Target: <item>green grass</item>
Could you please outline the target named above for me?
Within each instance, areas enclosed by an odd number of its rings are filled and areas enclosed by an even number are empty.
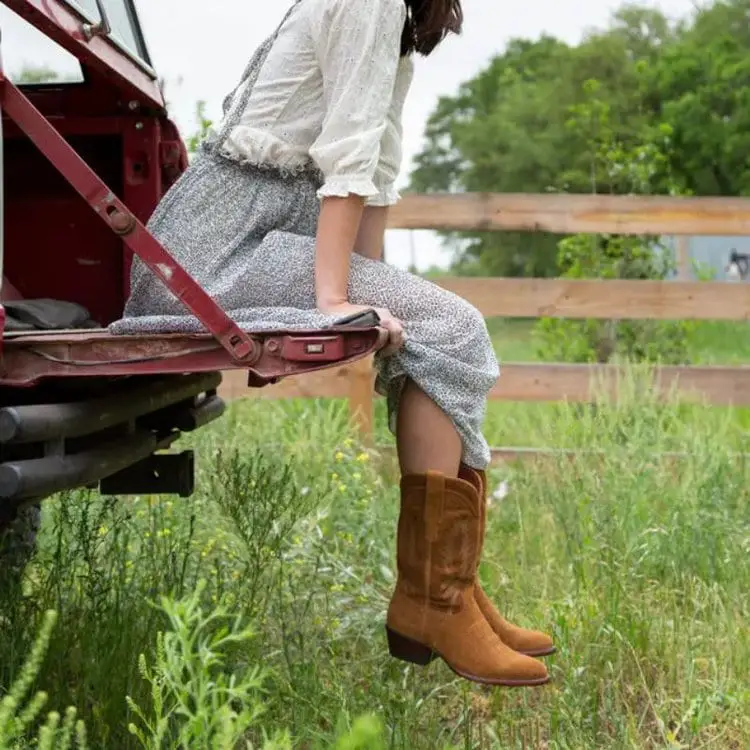
[[[750,323],[742,322],[710,321],[702,321],[697,323],[689,335],[690,361],[695,364],[727,365],[750,364]],[[491,318],[487,322],[489,331],[494,343],[496,352],[501,361],[514,362],[535,362],[541,359],[534,346],[533,335],[535,320],[526,319]]]
[[[501,361],[518,362],[526,362],[539,361],[539,357],[535,350],[532,339],[532,332],[536,320],[499,318],[492,318],[487,321],[488,330],[495,346],[496,353]]]
[[[488,404],[486,431],[490,445],[497,446],[572,448],[577,444],[580,428],[578,416],[587,412],[588,408],[581,405],[565,405],[553,403],[522,403],[493,401]],[[696,365],[719,365],[734,366],[750,364],[750,323],[701,321],[690,334],[689,348],[691,362]],[[750,408],[725,409],[719,406],[709,410],[684,404],[676,408],[680,429],[702,429],[698,422],[711,421],[712,425],[726,424],[725,436],[734,451],[750,451]],[[488,320],[488,328],[500,362],[536,362],[542,361],[534,346],[533,338],[534,320],[495,318]],[[670,431],[664,434],[665,450],[672,450]],[[563,427],[561,421],[572,415],[572,419]],[[537,429],[539,425],[547,426],[542,430]]]
[[[337,402],[239,403],[225,419],[195,437],[199,460],[198,491],[189,499],[143,497],[115,502],[79,493],[47,503],[40,553],[28,571],[24,598],[0,604],[0,686],[9,686],[18,675],[47,609],[59,615],[35,688],[47,691],[52,708],[75,706],[86,723],[91,748],[140,748],[127,726],[138,720],[131,705],[155,716],[152,685],[138,668],[139,653],[158,665],[157,632],[178,633],[165,653],[180,655],[171,672],[191,714],[214,715],[191,693],[200,680],[185,681],[178,664],[199,660],[200,653],[184,649],[187,636],[217,607],[239,617],[255,634],[226,647],[217,665],[194,667],[250,680],[255,666],[263,668],[263,692],[252,688],[247,701],[265,711],[248,722],[247,739],[263,748],[263,735],[288,731],[290,740],[266,747],[323,748],[532,748],[536,749],[715,748],[739,750],[750,746],[750,508],[748,493],[750,469],[731,455],[742,439],[734,413],[697,406],[659,405],[639,396],[615,407],[508,410],[487,420],[490,441],[603,449],[605,458],[494,470],[492,482],[509,481],[510,495],[492,506],[481,579],[506,614],[522,623],[552,631],[560,651],[549,663],[554,682],[543,690],[489,690],[460,681],[439,662],[420,670],[389,659],[382,626],[392,585],[397,489],[372,454],[358,446],[347,426],[345,405]],[[667,448],[689,453],[679,467],[654,456]],[[348,737],[358,717],[370,715],[375,723],[356,726],[367,739]],[[172,734],[185,733],[186,718],[169,722]],[[152,605],[168,595],[172,616]],[[377,425],[383,438],[385,430],[381,403]],[[192,622],[186,608],[200,605]]]

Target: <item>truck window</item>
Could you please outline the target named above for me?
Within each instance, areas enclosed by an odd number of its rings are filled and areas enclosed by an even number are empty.
[[[112,29],[112,37],[133,55],[149,65],[149,59],[138,21],[137,13],[132,0],[103,0],[103,6],[107,12]],[[67,0],[71,6],[78,6],[91,21],[96,22],[100,20],[96,0]]]
[[[45,36],[35,28],[4,6],[0,5],[0,28],[2,32],[2,61],[5,73],[10,80],[17,84],[39,85],[70,82],[79,83],[83,81],[83,74],[77,59]]]

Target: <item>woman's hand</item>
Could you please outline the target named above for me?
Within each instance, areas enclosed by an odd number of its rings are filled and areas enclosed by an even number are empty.
[[[352,304],[347,302],[319,306],[320,311],[327,315],[332,315],[340,318],[374,309],[380,319],[380,326],[388,331],[389,341],[382,351],[382,356],[389,356],[402,348],[405,341],[405,336],[402,322],[396,318],[386,309]]]

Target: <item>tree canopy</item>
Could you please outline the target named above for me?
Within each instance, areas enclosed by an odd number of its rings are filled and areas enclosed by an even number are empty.
[[[410,188],[418,192],[457,191],[522,192],[628,192],[631,188],[601,164],[592,145],[610,141],[628,152],[668,133],[670,141],[657,171],[649,177],[649,191],[710,195],[750,195],[750,0],[717,0],[679,23],[671,22],[656,9],[626,4],[613,17],[608,28],[590,34],[575,46],[545,35],[537,40],[515,39],[474,78],[462,85],[455,96],[442,98],[428,121],[424,148],[417,157]],[[457,244],[457,267],[460,272],[496,275],[549,275],[556,272],[557,237],[541,234],[473,233],[450,236],[469,241]],[[606,137],[597,130],[607,127]],[[596,109],[606,109],[606,118]]]

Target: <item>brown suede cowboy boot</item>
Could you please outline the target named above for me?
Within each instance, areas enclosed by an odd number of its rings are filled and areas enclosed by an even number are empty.
[[[474,485],[459,479],[447,478],[439,473],[405,476],[401,482],[402,503],[398,527],[398,581],[388,612],[387,629],[390,653],[397,658],[424,666],[438,656],[456,673],[464,678],[489,685],[520,686],[542,685],[550,680],[547,671],[541,662],[516,652],[498,638],[481,612],[473,594],[479,551],[480,497]]]
[[[556,650],[551,637],[541,632],[527,629],[514,625],[503,618],[484,592],[478,578],[474,590],[476,602],[480,610],[490,625],[492,629],[503,642],[512,649],[528,656],[539,657],[553,654]],[[483,549],[486,527],[487,497],[487,480],[485,472],[462,465],[458,477],[469,482],[476,488],[480,498],[480,544],[479,558]]]

